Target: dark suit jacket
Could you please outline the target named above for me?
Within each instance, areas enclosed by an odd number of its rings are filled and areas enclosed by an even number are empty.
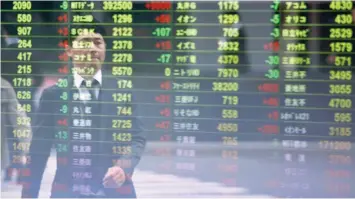
[[[56,133],[59,132],[57,123],[64,118],[67,118],[68,127],[72,127],[73,119],[82,117],[72,115],[72,106],[76,106],[73,101],[73,95],[79,91],[74,86],[72,77],[68,77],[68,87],[63,89],[56,85],[47,89],[43,92],[37,118],[34,124],[33,137],[30,149],[31,161],[28,165],[31,171],[31,175],[24,179],[24,187],[22,193],[22,197],[38,197],[42,177],[53,143],[57,146],[61,146],[59,151],[57,150],[57,169],[55,178],[52,187],[52,193],[51,197],[68,198],[77,197],[73,191],[71,186],[74,167],[72,164],[74,154],[72,151],[72,140],[74,129],[68,129],[69,135],[67,140],[63,142],[56,141]],[[110,143],[96,144],[96,151],[108,155],[92,156],[92,167],[95,167],[91,182],[95,181],[93,187],[94,191],[101,188],[102,180],[108,168],[113,166],[112,155],[112,132],[125,133],[130,132],[132,136],[131,142],[116,142],[115,146],[120,145],[125,146],[129,145],[132,149],[132,153],[125,153],[115,156],[114,160],[126,160],[131,164],[120,166],[124,169],[127,181],[118,189],[105,189],[106,197],[115,198],[124,197],[122,198],[136,197],[134,187],[131,178],[135,167],[138,163],[145,147],[145,138],[143,135],[141,124],[137,117],[137,106],[134,102],[134,93],[129,90],[124,91],[117,89],[117,79],[104,78],[105,74],[103,70],[103,80],[100,92],[100,101],[105,104],[101,104],[100,109],[101,115],[112,115],[108,117],[96,117],[92,120],[99,120],[100,129],[93,130],[91,143],[104,140],[111,141]],[[131,120],[132,124],[132,129],[112,129],[112,119]],[[113,102],[112,93],[132,93],[132,101],[124,103],[122,102]],[[118,106],[132,106],[133,112],[133,116],[113,116],[116,112]],[[61,107],[68,103],[68,115],[63,114],[59,115]],[[63,92],[67,92],[68,100],[60,102]],[[67,166],[63,166],[63,157],[68,159]],[[67,144],[67,153],[62,153],[64,144]],[[105,90],[110,87],[112,90]],[[84,129],[78,132],[85,132]],[[111,104],[105,103],[110,101]]]

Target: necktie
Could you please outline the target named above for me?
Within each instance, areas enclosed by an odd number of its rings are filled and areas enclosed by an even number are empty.
[[[91,100],[95,100],[95,101],[99,98],[97,98],[95,90],[99,88],[99,82],[95,79],[91,80],[83,80],[81,86],[87,89],[90,94],[91,98]]]
[[[100,113],[101,115],[101,108],[99,100],[100,100],[100,95],[96,95],[96,90],[99,89],[99,83],[97,80],[93,79],[94,80],[86,80],[82,81],[81,87],[86,88],[89,93],[90,93],[91,99],[92,100],[87,100],[86,105],[83,102],[82,106],[87,107],[91,107],[91,112],[89,115],[83,116],[87,119],[91,119],[91,125],[87,130],[87,132],[90,132],[92,136],[93,140],[91,141],[93,141],[90,145],[97,150],[99,150],[94,153],[101,153],[100,140],[101,142],[100,132],[101,131],[97,129],[101,127]],[[91,191],[95,193],[97,192],[102,182],[102,176],[98,175],[97,164],[98,156],[90,156],[92,160],[93,163],[92,163],[91,167],[85,168],[84,171],[87,172],[91,172],[92,174],[92,178],[90,179],[85,180],[88,185],[89,183]]]

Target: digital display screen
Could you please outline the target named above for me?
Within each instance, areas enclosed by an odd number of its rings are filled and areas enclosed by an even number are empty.
[[[44,198],[48,192],[58,196],[72,198],[78,192],[98,190],[97,180],[102,178],[109,167],[117,165],[123,169],[134,168],[135,174],[131,176],[138,197],[284,197],[355,197],[354,133],[355,99],[354,54],[355,8],[352,0],[313,1],[71,1],[1,1],[1,76],[12,85],[18,102],[17,108],[10,113],[2,106],[2,119],[22,111],[25,115],[6,125],[2,133],[7,135],[1,142],[8,144],[9,165],[5,171],[5,176],[16,170],[21,182],[14,191],[5,190],[4,197],[20,197],[27,188],[29,196],[37,191]],[[76,85],[76,73],[95,78],[96,68],[90,67],[93,62],[101,67],[99,87],[89,100],[83,99],[81,91]],[[143,136],[145,145],[135,145]],[[138,164],[131,160],[132,156],[140,158]],[[47,166],[42,180],[41,168]],[[111,189],[119,195],[123,190]],[[17,128],[26,125],[31,127],[26,129]],[[36,187],[39,182],[43,188]],[[103,31],[98,33],[97,26]]]

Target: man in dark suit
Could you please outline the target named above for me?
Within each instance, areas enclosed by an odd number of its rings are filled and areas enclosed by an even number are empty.
[[[37,118],[33,128],[33,137],[30,149],[31,161],[27,164],[32,174],[24,180],[22,198],[37,198],[46,163],[50,154],[51,147],[55,140],[57,152],[57,171],[52,187],[51,198],[85,198],[89,197],[110,198],[136,198],[134,186],[131,178],[135,167],[138,163],[145,147],[145,139],[141,130],[141,126],[136,116],[137,106],[133,106],[134,96],[132,90],[126,91],[114,90],[117,86],[117,79],[103,78],[107,74],[103,66],[106,54],[106,44],[103,37],[105,30],[99,26],[94,26],[95,32],[84,32],[80,35],[71,39],[72,43],[66,50],[68,56],[72,58],[73,76],[60,80],[57,85],[51,87],[43,92]],[[112,94],[122,92],[132,96],[132,100],[110,103],[113,99]],[[132,108],[132,115],[121,115],[117,113],[117,104]],[[68,96],[67,100],[71,104],[67,104],[68,114],[57,115],[63,106],[63,96]],[[68,82],[69,87],[63,88],[63,82]],[[121,135],[120,139],[115,139],[111,137]],[[62,121],[62,126],[58,125],[58,121]]]

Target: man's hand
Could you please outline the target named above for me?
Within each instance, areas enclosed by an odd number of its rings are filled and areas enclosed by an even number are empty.
[[[114,166],[114,167],[109,168],[103,180],[103,185],[107,188],[118,188],[124,183],[126,179],[125,174],[122,168],[118,166]]]

